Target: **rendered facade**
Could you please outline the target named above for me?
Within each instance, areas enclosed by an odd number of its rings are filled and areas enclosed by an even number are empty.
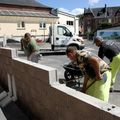
[[[40,3],[34,0],[20,0],[22,1],[16,0],[0,0],[0,39],[3,39],[4,35],[5,36],[8,38],[18,39],[18,40],[27,32],[28,32],[37,37],[42,38],[47,38],[49,34],[49,26],[53,24],[59,24],[57,23],[64,24],[65,19],[67,21],[68,19],[68,23],[66,22],[67,25],[71,27],[74,32],[78,33],[78,27],[77,20],[75,17],[75,16],[62,12],[59,11],[47,6]],[[70,22],[74,23],[71,26]]]

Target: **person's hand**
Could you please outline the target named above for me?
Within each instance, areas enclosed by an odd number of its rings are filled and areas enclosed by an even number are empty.
[[[98,80],[102,80],[102,76],[100,75],[98,76],[96,76],[95,79]]]
[[[85,93],[85,89],[82,88],[81,92]]]
[[[83,86],[81,90],[81,92],[85,93],[86,92],[86,88]]]

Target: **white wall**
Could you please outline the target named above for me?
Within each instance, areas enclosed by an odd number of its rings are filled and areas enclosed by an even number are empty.
[[[56,20],[58,19],[54,18],[47,18],[31,17],[21,17],[17,16],[19,17],[15,16],[14,17],[12,16],[0,16],[0,37],[7,36],[5,37],[10,38],[14,36],[20,36],[20,38],[27,32],[31,33],[33,35],[41,36],[45,35],[49,35],[49,25],[53,23],[56,23]],[[19,21],[20,22],[23,21],[25,22],[25,28],[20,29],[20,27],[19,29],[17,25]],[[39,25],[40,23],[40,21],[42,21],[46,23],[46,29],[40,29]],[[33,31],[35,32],[32,32]]]
[[[69,25],[69,27],[71,31],[72,32],[78,35],[79,31],[79,27],[78,29],[79,25],[79,19],[74,15],[60,11],[58,11],[58,15],[59,19],[58,21],[60,24],[64,24],[67,25],[67,21],[73,21],[73,26]]]

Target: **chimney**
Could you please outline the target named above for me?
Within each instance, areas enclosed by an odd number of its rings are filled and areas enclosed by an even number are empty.
[[[105,3],[105,19],[107,16],[107,5]]]

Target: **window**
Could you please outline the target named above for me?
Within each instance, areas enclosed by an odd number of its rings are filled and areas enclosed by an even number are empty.
[[[44,22],[40,22],[39,27],[41,29],[45,29],[46,27],[46,23]]]
[[[70,36],[71,34],[71,33],[66,27],[62,26],[58,26],[57,29],[58,36],[59,35]]]
[[[112,23],[112,21],[109,17],[108,22],[108,23]]]
[[[101,18],[101,23],[108,23],[108,19],[104,18],[102,20]]]
[[[19,22],[17,24],[18,29],[24,29],[25,27],[25,22],[23,21]]]
[[[89,19],[87,22],[87,25],[90,25],[91,21]]]
[[[69,25],[73,25],[73,21],[67,21],[67,23],[65,24]]]

